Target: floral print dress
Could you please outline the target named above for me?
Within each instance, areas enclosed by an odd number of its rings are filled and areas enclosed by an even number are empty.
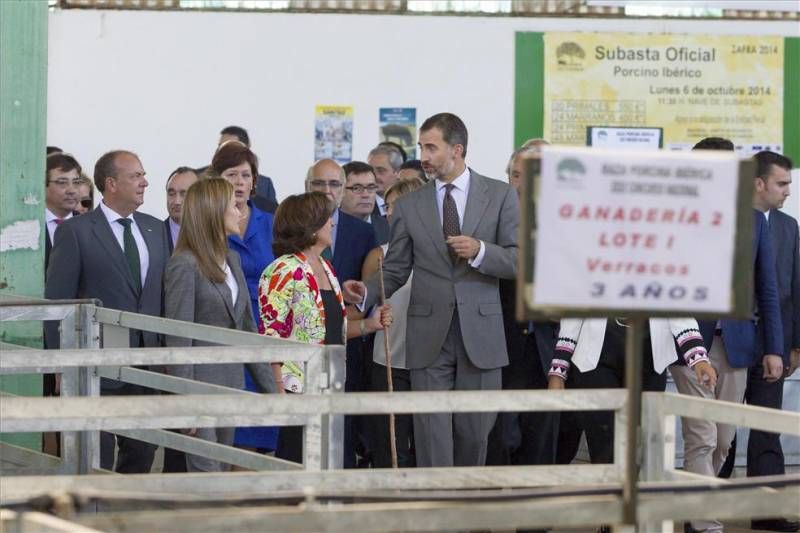
[[[321,293],[307,258],[301,253],[282,255],[267,266],[260,279],[258,293],[259,310],[261,318],[260,332],[265,335],[314,344],[324,344],[326,330],[325,311]],[[282,372],[285,390],[293,392],[303,392],[303,371],[300,365],[288,361],[283,364]],[[328,261],[323,259],[322,263],[330,283],[340,304],[343,318],[341,340],[344,345],[346,336],[346,313],[343,297],[332,267]]]

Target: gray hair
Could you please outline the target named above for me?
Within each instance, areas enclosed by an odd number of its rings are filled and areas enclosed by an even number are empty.
[[[404,161],[401,153],[395,149],[384,145],[380,145],[371,150],[368,155],[368,158],[374,155],[386,155],[390,165],[395,172],[398,172]]]
[[[510,175],[511,171],[511,166],[516,158],[522,155],[539,155],[541,152],[541,146],[550,144],[549,142],[543,139],[535,138],[537,139],[529,139],[521,146],[512,152],[506,167],[506,175]]]

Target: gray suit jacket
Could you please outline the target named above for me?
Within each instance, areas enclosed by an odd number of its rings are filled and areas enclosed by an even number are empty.
[[[172,319],[251,332],[258,332],[252,316],[250,299],[239,256],[236,252],[228,251],[227,260],[239,288],[237,299],[233,303],[230,289],[225,282],[218,283],[210,281],[200,272],[194,255],[187,252],[175,253],[168,263],[165,278],[165,317]],[[203,365],[174,365],[167,368],[169,374],[189,379],[240,389],[244,387],[244,377],[242,365],[238,363]],[[276,392],[276,387],[270,366],[264,363],[245,364],[260,392]],[[166,344],[171,347],[192,346],[209,346],[215,344],[174,336],[166,336]]]
[[[149,264],[144,286],[139,292],[134,282],[123,251],[115,237],[102,210],[98,207],[90,212],[70,219],[59,225],[55,233],[46,277],[45,298],[52,299],[97,298],[105,307],[161,317],[163,309],[163,274],[169,255],[166,232],[163,222],[149,215],[137,212],[133,215],[146,243],[149,256]],[[152,347],[161,345],[160,337],[154,333],[131,330],[131,346],[136,347],[140,345]],[[57,323],[51,323],[45,326],[47,348],[59,348]]]
[[[776,259],[777,282],[779,303],[784,335],[784,360],[788,364],[791,350],[800,347],[800,239],[797,220],[782,211],[772,209],[769,214],[769,228]]]
[[[486,247],[485,256],[477,270],[460,259],[454,266],[448,254],[436,199],[435,181],[403,197],[396,203],[392,218],[390,244],[384,267],[386,297],[390,296],[406,282],[413,268],[414,273],[407,319],[407,366],[412,369],[424,368],[432,364],[439,355],[450,326],[454,311],[457,307],[464,346],[470,359],[478,368],[489,369],[505,366],[508,362],[498,284],[500,278],[513,279],[516,274],[519,207],[517,194],[508,184],[482,176],[470,170],[470,186],[463,221],[462,233],[483,241]],[[367,306],[375,304],[379,297],[379,280],[374,275],[367,283]]]

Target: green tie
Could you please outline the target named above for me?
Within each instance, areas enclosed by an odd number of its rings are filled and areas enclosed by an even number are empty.
[[[329,261],[333,260],[332,259],[332,254],[331,249],[330,247],[326,247],[322,252],[321,256],[325,259]]]
[[[128,265],[137,289],[141,291],[141,272],[139,251],[131,229],[132,219],[122,218],[117,220],[124,228],[123,243],[124,241],[124,251]]]

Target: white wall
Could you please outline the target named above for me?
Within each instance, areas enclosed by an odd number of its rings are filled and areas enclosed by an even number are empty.
[[[354,158],[363,159],[378,139],[378,107],[417,107],[418,123],[435,112],[450,111],[462,116],[470,132],[468,164],[486,175],[501,177],[513,143],[514,37],[515,31],[601,31],[800,35],[796,22],[763,22],[570,19],[192,12],[53,10],[49,20],[48,141],[76,155],[90,175],[95,161],[104,151],[121,147],[138,152],[151,181],[143,211],[166,217],[164,184],[168,173],[179,165],[199,166],[209,163],[221,127],[236,123],[249,129],[255,150],[262,162],[262,172],[273,177],[280,197],[301,191],[306,168],[313,162],[314,105],[319,104],[354,105]]]

